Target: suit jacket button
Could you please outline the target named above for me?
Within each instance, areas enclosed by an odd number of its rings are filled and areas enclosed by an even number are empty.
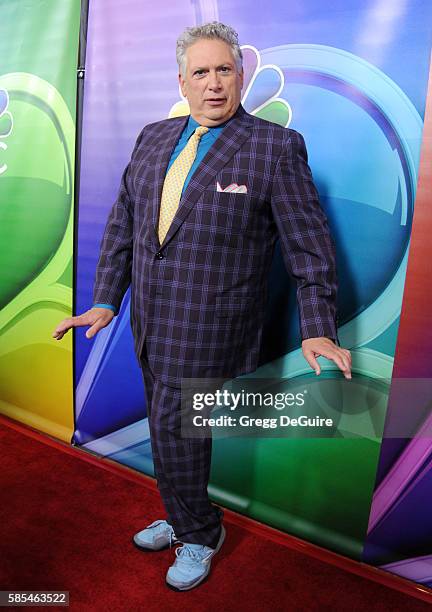
[[[161,260],[165,257],[164,256],[161,252],[157,252],[155,256],[157,258],[155,259]]]

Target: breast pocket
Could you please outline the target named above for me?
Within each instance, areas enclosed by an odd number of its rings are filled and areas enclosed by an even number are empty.
[[[211,219],[212,224],[225,229],[240,232],[247,230],[252,220],[251,217],[254,213],[254,201],[249,193],[218,192],[214,189],[204,191],[201,199],[205,215]]]

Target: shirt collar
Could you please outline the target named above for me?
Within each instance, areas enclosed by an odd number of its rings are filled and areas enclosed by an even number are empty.
[[[194,131],[200,124],[189,114],[189,118],[186,129],[186,135],[188,140]],[[228,122],[229,120],[217,126],[209,128],[209,132],[215,140]]]

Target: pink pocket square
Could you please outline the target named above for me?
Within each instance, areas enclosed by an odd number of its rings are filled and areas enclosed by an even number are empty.
[[[245,185],[238,185],[237,183],[233,183],[226,187],[227,188],[222,188],[222,187],[218,181],[217,184],[217,192],[226,192],[226,193],[230,192],[237,193],[247,193],[247,186]]]

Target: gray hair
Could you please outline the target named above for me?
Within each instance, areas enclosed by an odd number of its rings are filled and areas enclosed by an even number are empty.
[[[184,79],[186,72],[186,50],[197,41],[201,39],[218,39],[227,43],[230,47],[234,57],[238,72],[240,72],[242,68],[243,57],[242,52],[238,43],[238,33],[230,26],[214,21],[200,26],[186,28],[184,32],[179,37],[176,44],[176,56],[180,71]]]

